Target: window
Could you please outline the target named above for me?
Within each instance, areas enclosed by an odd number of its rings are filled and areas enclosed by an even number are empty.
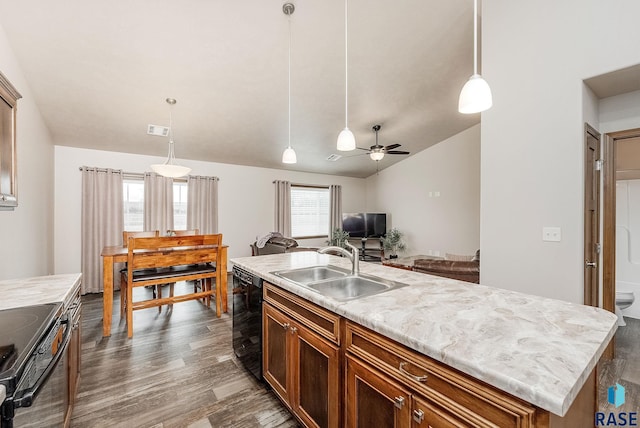
[[[187,204],[188,186],[186,181],[176,182],[174,179],[173,188],[173,197],[174,225],[173,230],[187,230]]]
[[[124,230],[129,231],[143,231],[144,219],[144,183],[142,179],[123,179],[123,186]]]
[[[318,237],[328,236],[329,232],[329,189],[325,187],[295,186],[291,185],[291,222],[292,238]]]
[[[123,180],[123,192],[124,230],[129,231],[144,231],[144,182],[142,178],[129,178]],[[188,187],[186,181],[174,181],[173,186],[173,197],[174,225],[173,229],[178,230],[186,230],[187,214],[187,203]]]

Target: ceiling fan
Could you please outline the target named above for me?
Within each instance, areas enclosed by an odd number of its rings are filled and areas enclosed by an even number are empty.
[[[376,135],[376,144],[371,146],[367,149],[358,147],[357,148],[361,150],[366,150],[372,160],[379,161],[383,159],[385,154],[406,155],[411,153],[407,151],[393,150],[401,146],[401,144],[394,144],[383,146],[378,143],[378,132],[381,128],[381,125],[377,124],[372,127],[372,128]]]

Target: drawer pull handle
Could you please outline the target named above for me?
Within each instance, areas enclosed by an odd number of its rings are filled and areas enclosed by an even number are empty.
[[[424,419],[424,413],[422,410],[418,409],[413,411],[413,418],[416,423],[421,424],[421,423]]]
[[[423,375],[421,376],[415,375],[406,370],[404,367],[410,363],[405,362],[401,362],[399,365],[399,370],[404,374],[410,378],[416,381],[421,382],[426,382],[427,380],[427,375]]]
[[[400,409],[404,406],[405,402],[405,398],[401,396],[398,396],[394,398],[394,403],[397,408]]]

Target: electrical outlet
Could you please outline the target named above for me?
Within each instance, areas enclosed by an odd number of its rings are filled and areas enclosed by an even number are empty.
[[[543,241],[558,242],[562,241],[561,240],[561,228],[559,227],[543,227],[543,231],[542,236]]]

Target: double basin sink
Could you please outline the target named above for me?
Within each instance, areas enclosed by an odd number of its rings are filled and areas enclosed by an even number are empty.
[[[343,301],[374,295],[390,290],[406,286],[406,284],[388,280],[370,275],[361,274],[351,275],[350,271],[336,266],[327,265],[276,271],[271,273],[273,274],[328,297]]]

